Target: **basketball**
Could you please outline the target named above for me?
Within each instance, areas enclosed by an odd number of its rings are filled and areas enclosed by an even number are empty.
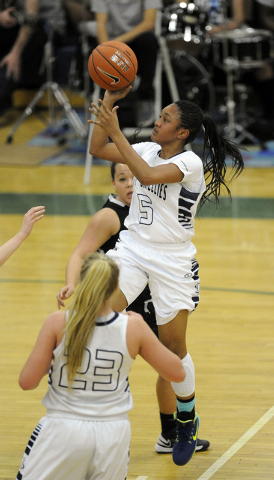
[[[88,65],[89,73],[92,79],[97,85],[106,90],[116,91],[124,89],[134,82],[137,73],[138,67],[137,59],[132,49],[124,43],[116,41],[108,41],[97,46],[92,52],[89,58]]]

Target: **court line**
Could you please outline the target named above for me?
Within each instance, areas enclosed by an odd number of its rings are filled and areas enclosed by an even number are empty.
[[[135,480],[146,480],[150,477],[146,476],[138,476],[138,478],[137,476]]]
[[[244,434],[243,434],[241,438],[233,445],[208,469],[196,480],[208,480],[229,460],[257,433],[258,433],[261,428],[274,416],[274,405]]]
[[[273,296],[274,292],[268,291],[247,290],[243,289],[222,288],[218,287],[209,287],[203,286],[202,285],[201,290],[208,291],[220,291],[232,293],[259,295]],[[0,283],[19,283],[42,284],[63,284],[65,280],[41,279],[9,279],[11,278],[1,279],[0,277]]]

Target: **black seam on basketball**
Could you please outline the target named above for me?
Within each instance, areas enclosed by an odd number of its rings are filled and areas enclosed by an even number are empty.
[[[98,72],[94,63],[94,58],[92,55],[92,60],[93,68],[95,73],[102,82],[107,86],[109,86],[109,85],[106,81],[104,76],[104,78],[100,76]],[[102,86],[101,88],[103,88]]]
[[[123,76],[123,75],[110,61],[96,48],[97,53],[101,55],[106,61],[109,65],[110,65],[122,76],[124,80],[128,82],[128,84],[130,83],[127,78]],[[130,58],[131,57],[127,57],[129,58],[131,62],[131,67],[132,65],[134,71],[135,73],[135,69],[133,64]],[[115,48],[111,46],[108,46],[108,48],[110,47],[115,49],[113,50],[120,50],[117,48]],[[125,53],[121,50],[121,51],[123,54]]]

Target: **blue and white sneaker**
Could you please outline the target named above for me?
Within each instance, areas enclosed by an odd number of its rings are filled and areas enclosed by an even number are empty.
[[[172,453],[173,461],[176,465],[180,466],[184,465],[188,463],[192,457],[196,449],[197,442],[198,436],[199,423],[200,423],[199,417],[196,413],[194,420],[183,421],[177,418],[177,436],[176,440],[174,444]]]
[[[160,435],[155,446],[155,451],[159,454],[170,454],[172,453],[174,444],[176,440],[176,431],[175,429],[173,430],[167,434],[160,434]],[[203,452],[207,451],[210,446],[210,442],[208,440],[200,439],[198,438],[195,452]]]

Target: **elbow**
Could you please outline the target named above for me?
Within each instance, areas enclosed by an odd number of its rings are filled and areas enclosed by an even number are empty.
[[[155,180],[154,180],[148,175],[141,174],[141,175],[136,176],[141,184],[145,186],[147,186],[155,184]]]
[[[20,379],[19,378],[19,382],[18,382],[21,389],[25,391],[30,390],[30,388],[28,384],[29,383],[27,383],[24,381]]]
[[[96,149],[91,143],[89,150],[89,154],[93,156],[98,156],[99,158],[98,149]]]
[[[177,368],[172,368],[172,371],[171,371],[165,375],[162,375],[162,376],[166,381],[176,383],[180,383],[184,381],[186,376],[185,370],[184,369],[181,363],[180,364]]]
[[[186,372],[180,361],[180,364],[177,369],[176,368],[173,372],[173,377],[171,380],[171,382],[178,383],[180,383],[184,381],[186,376]]]
[[[39,384],[35,383],[35,384],[28,379],[20,376],[18,382],[21,389],[25,391],[32,390],[36,388]]]

